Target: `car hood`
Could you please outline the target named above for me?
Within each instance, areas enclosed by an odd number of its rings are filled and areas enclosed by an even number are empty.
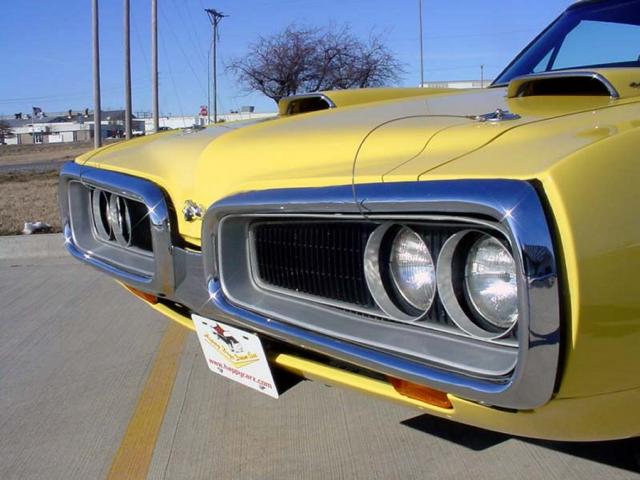
[[[168,132],[110,146],[80,157],[79,162],[150,179],[165,189],[179,213],[187,199],[206,207],[226,196],[244,191],[275,188],[320,186],[423,179],[433,170],[482,149],[507,133],[525,126],[609,107],[616,101],[606,97],[548,97],[507,99],[506,88],[429,93],[409,98],[380,101],[288,117],[211,127],[198,132]],[[179,233],[197,244],[200,234],[199,222],[185,223],[179,214]],[[500,121],[485,121],[481,116],[498,110],[511,111],[514,116],[504,115]],[[511,177],[509,164],[505,163],[501,177]],[[530,138],[529,145],[535,149],[534,139]]]

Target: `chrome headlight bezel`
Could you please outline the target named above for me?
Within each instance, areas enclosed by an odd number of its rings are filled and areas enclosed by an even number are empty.
[[[517,279],[516,263],[510,251],[501,240],[491,235],[483,235],[476,240],[469,250],[465,266],[465,291],[468,302],[479,324],[490,331],[503,332],[509,332],[514,328],[519,316],[518,300],[520,296]],[[473,282],[486,274],[473,271],[473,264],[485,264],[493,260],[486,258],[482,259],[479,255],[486,254],[486,248],[496,248],[504,264],[500,273],[501,278],[494,279],[502,282],[502,292],[496,292],[494,287],[491,292],[478,292]],[[489,311],[486,305],[481,304],[488,298],[495,303],[499,303],[501,294],[507,298],[507,302],[511,304],[513,311],[507,318],[498,318],[498,312]],[[495,271],[490,275],[496,275]],[[512,291],[508,291],[509,286]],[[482,245],[485,249],[481,250]]]
[[[399,321],[410,322],[418,320],[424,316],[432,306],[436,296],[435,279],[435,264],[431,252],[424,242],[423,237],[409,226],[393,222],[385,222],[380,225],[370,234],[365,251],[364,259],[365,277],[369,289],[374,300],[380,309],[391,318]],[[403,232],[409,232],[425,245],[426,253],[426,260],[432,264],[434,277],[433,281],[434,285],[433,291],[428,294],[426,300],[427,306],[421,309],[409,300],[399,284],[398,279],[394,277],[390,263],[393,250],[396,241]]]
[[[388,255],[388,269],[391,282],[399,302],[408,310],[415,310],[419,313],[425,313],[432,307],[436,294],[436,285],[435,264],[430,250],[421,236],[411,228],[404,226],[398,231],[392,241]],[[408,269],[411,279],[403,278],[403,273],[407,273]]]
[[[437,279],[439,295],[444,307],[451,318],[459,328],[471,337],[486,341],[492,341],[507,337],[516,329],[519,323],[519,318],[507,328],[494,328],[476,314],[474,306],[468,294],[465,276],[465,268],[467,260],[473,246],[480,238],[487,236],[506,243],[508,239],[495,232],[489,233],[474,229],[464,229],[453,235],[445,242],[439,256],[437,266]],[[525,302],[522,296],[524,278],[521,268],[514,259],[518,288],[518,306],[519,312]],[[513,250],[505,248],[513,258]]]

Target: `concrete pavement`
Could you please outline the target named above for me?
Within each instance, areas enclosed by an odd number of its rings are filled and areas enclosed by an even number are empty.
[[[141,435],[139,442],[152,441],[152,452],[145,467],[149,479],[281,479],[298,478],[337,479],[452,478],[497,479],[530,478],[559,479],[638,479],[638,441],[574,444],[522,440],[420,415],[417,411],[347,390],[333,389],[317,383],[301,382],[277,401],[212,374],[205,365],[195,335],[189,334],[179,350],[174,376],[157,434]],[[107,478],[133,423],[140,415],[140,399],[149,393],[149,378],[153,376],[169,323],[103,275],[66,258],[0,260],[0,479],[82,479]],[[121,473],[117,478],[134,478]]]

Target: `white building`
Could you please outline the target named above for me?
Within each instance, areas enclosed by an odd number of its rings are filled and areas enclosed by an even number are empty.
[[[161,116],[159,119],[159,125],[161,130],[188,128],[196,125],[205,127],[208,123],[208,117],[197,115],[195,116]],[[236,113],[218,114],[218,122],[228,122],[253,119],[266,118],[277,115],[277,112],[269,113],[241,112]],[[145,134],[153,133],[153,118],[144,118],[145,126]],[[213,116],[210,121],[213,122]]]
[[[487,79],[483,80],[453,80],[431,81],[427,81],[422,84],[423,88],[448,88],[461,89],[484,88],[489,86],[493,81],[492,79]]]
[[[52,114],[48,116],[40,116],[36,117],[20,115],[2,118],[12,129],[13,137],[4,139],[6,144],[32,144],[55,143],[88,141],[94,138],[94,123],[93,114],[86,111],[82,113],[76,113],[69,111],[65,114]],[[119,109],[114,111],[102,111],[101,126],[101,134],[103,139],[110,138],[120,138],[124,136],[124,111]],[[144,121],[133,118],[132,122],[133,130],[144,134]]]

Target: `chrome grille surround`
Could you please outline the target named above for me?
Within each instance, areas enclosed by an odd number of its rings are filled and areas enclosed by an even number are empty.
[[[63,229],[66,248],[73,256],[111,274],[129,285],[167,295],[173,290],[174,284],[171,251],[170,212],[162,190],[151,182],[131,176],[84,166],[72,162],[64,165],[61,174],[59,195]]]
[[[541,201],[535,189],[529,182],[505,180],[463,180],[359,185],[338,187],[274,190],[241,194],[226,198],[210,207],[204,218],[202,241],[205,273],[212,302],[219,314],[244,326],[278,338],[296,339],[295,344],[373,370],[437,388],[488,404],[517,409],[535,408],[547,402],[553,395],[558,367],[560,336],[558,272],[551,233]],[[240,234],[248,237],[248,218],[280,220],[307,219],[317,217],[347,220],[352,218],[401,221],[418,218],[470,219],[495,224],[508,239],[519,267],[520,311],[514,362],[509,371],[478,372],[472,364],[473,357],[463,353],[478,347],[473,341],[463,340],[455,352],[467,357],[464,362],[438,361],[437,355],[445,358],[451,350],[438,350],[438,345],[451,341],[451,336],[438,331],[430,332],[434,342],[422,342],[429,351],[420,358],[371,341],[333,329],[339,320],[343,324],[360,322],[358,328],[365,329],[366,320],[347,313],[341,316],[319,303],[298,300],[289,295],[262,291],[255,283],[238,289],[248,274],[238,273],[235,268],[227,273],[229,266],[249,263],[246,257],[235,253],[249,249],[247,240],[243,245],[236,244]],[[320,316],[329,324],[332,314],[336,321],[325,327],[313,319]],[[379,322],[375,330],[378,335],[385,335]],[[491,343],[502,353],[510,349]]]

